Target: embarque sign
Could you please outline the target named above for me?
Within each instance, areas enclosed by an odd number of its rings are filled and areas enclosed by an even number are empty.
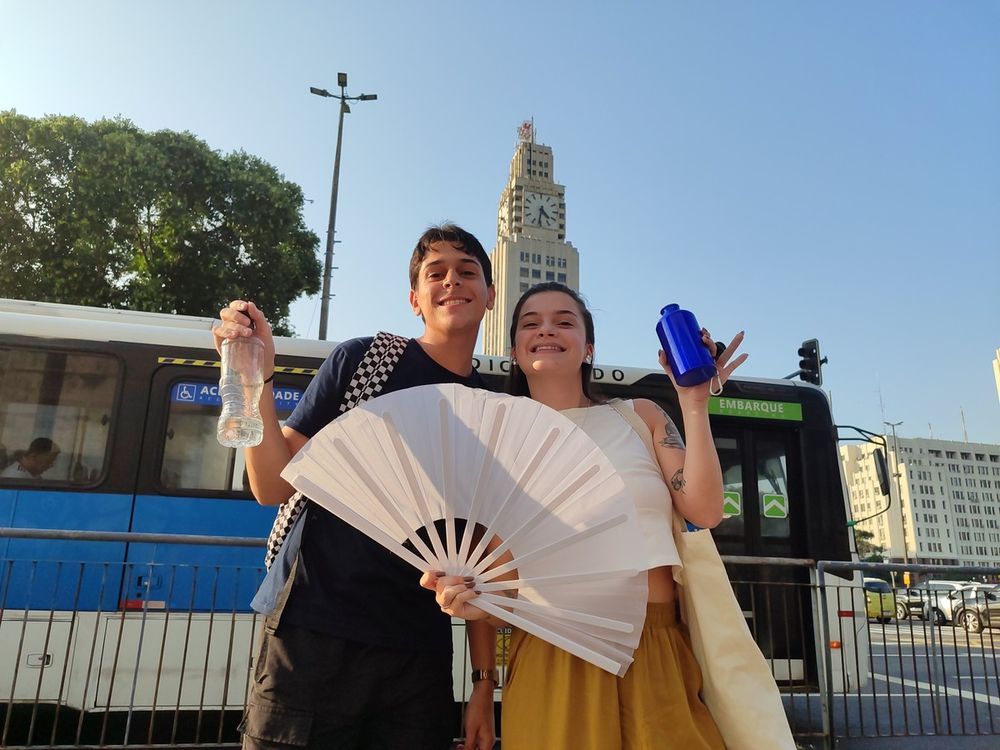
[[[710,397],[708,405],[709,413],[714,415],[792,421],[803,421],[801,404],[790,402],[745,399],[726,397]]]

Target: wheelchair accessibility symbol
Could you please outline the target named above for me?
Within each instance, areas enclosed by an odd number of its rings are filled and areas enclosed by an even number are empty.
[[[179,384],[176,393],[176,400],[179,401],[196,402],[196,387],[190,384]]]

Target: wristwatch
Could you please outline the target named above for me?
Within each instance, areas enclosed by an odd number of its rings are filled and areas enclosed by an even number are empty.
[[[497,669],[473,669],[471,672],[471,681],[474,683],[485,680],[491,680],[495,685],[499,683],[499,677]]]

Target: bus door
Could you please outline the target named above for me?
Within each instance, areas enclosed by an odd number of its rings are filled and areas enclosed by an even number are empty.
[[[802,470],[797,449],[797,430],[763,425],[735,425],[731,423],[712,426],[723,472],[724,486],[724,520],[712,531],[723,555],[789,558],[809,558],[805,533],[807,509],[803,491]],[[755,638],[772,667],[777,681],[798,683],[816,674],[808,571],[804,569],[764,564],[727,566],[736,593]]]
[[[258,504],[250,494],[242,450],[226,448],[217,443],[216,432],[221,403],[218,393],[218,369],[211,360],[196,365],[167,363],[157,369],[152,379],[147,431],[142,451],[142,466],[131,529],[135,532],[266,538],[277,510]],[[126,594],[127,606],[190,611],[248,611],[250,601],[263,575],[264,548],[162,544],[131,544],[127,556],[131,563]],[[309,379],[304,375],[277,375],[274,388],[280,420],[286,418],[300,398]]]

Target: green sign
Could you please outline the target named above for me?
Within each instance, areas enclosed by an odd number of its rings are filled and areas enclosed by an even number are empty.
[[[709,413],[715,415],[793,421],[802,421],[802,409],[801,404],[789,402],[743,399],[728,397],[710,397],[708,404]]]
[[[778,519],[786,519],[788,516],[788,500],[784,495],[776,494],[765,494],[762,498],[762,513],[765,518]]]
[[[725,518],[742,515],[742,502],[740,493],[735,491],[725,491],[724,496],[723,514]]]

